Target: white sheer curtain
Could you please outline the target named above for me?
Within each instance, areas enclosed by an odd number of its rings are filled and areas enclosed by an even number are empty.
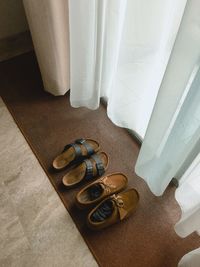
[[[200,12],[200,2],[197,0],[188,0],[187,4],[165,74],[162,81],[154,108],[145,136],[135,169],[137,174],[146,180],[152,192],[156,195],[161,195],[173,177],[180,179],[180,185],[176,192],[176,198],[182,210],[182,217],[175,227],[176,232],[181,236],[185,237],[196,230],[199,234],[200,226],[200,123]],[[180,262],[178,266],[196,267],[200,265],[200,248],[186,255]]]
[[[175,196],[182,210],[182,214],[181,218],[177,224],[175,225],[175,229],[178,234],[183,237],[185,237],[195,231],[197,231],[200,235],[200,152],[180,180],[178,189],[176,191]]]
[[[70,51],[70,73],[71,103],[73,107],[85,106],[92,109],[96,109],[99,105],[100,97],[107,97],[108,107],[108,115],[114,123],[120,126],[132,129],[143,139],[147,126],[167,63],[175,38],[185,6],[185,0],[166,0],[162,1],[158,0],[93,0],[95,1],[87,0],[82,1],[78,0],[69,0]]]
[[[183,176],[180,180],[179,186],[175,194],[176,199],[181,207],[182,213],[181,219],[179,221],[175,226],[175,230],[180,237],[185,237],[195,231],[200,235],[200,152],[190,166]],[[199,267],[200,263],[200,248],[187,254],[183,257],[179,263],[178,267]]]
[[[200,259],[200,248],[195,250],[194,250],[184,256],[181,260],[178,265],[178,267],[199,267]]]
[[[148,128],[140,153],[136,167],[136,171],[146,180],[154,194],[161,195],[173,176],[181,176],[181,169],[184,169],[187,164],[193,160],[200,150],[200,68],[200,18],[199,14],[200,4],[199,0],[188,0],[183,18],[179,30],[163,80],[161,85]]]

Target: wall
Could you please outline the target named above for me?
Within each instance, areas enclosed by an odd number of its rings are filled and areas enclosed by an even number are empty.
[[[28,25],[26,19],[24,10],[22,2],[22,0],[0,0],[0,39],[4,39],[18,34],[24,32],[28,30]]]

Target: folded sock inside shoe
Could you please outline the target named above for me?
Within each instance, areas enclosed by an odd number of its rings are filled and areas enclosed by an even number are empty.
[[[102,205],[100,205],[98,209],[94,211],[92,215],[91,216],[91,220],[94,222],[101,222],[108,218],[109,217],[110,217],[113,211],[113,209],[114,209],[112,200],[108,200],[104,202],[103,201]]]
[[[88,194],[90,201],[94,200],[100,197],[103,192],[103,189],[101,185],[99,184],[95,184],[88,189]]]

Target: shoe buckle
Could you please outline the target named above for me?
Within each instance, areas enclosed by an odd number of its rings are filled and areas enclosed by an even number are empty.
[[[78,139],[74,141],[76,142],[75,143],[79,144],[83,144],[85,141],[85,139]]]

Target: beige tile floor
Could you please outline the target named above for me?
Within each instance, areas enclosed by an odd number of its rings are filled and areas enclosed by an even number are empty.
[[[98,266],[92,255],[77,229],[70,216],[64,207],[40,165],[1,99],[0,100],[0,267],[27,267],[31,266],[44,267],[74,267],[93,267]]]

